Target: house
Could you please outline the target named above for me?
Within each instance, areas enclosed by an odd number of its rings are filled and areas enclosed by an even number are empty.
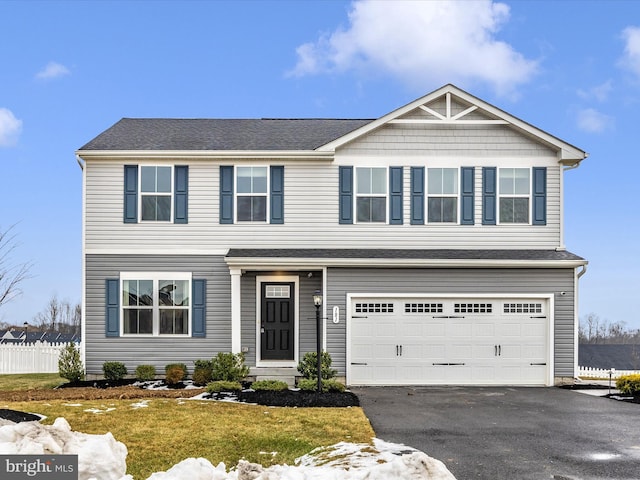
[[[588,262],[565,249],[563,223],[563,175],[587,157],[585,152],[450,84],[377,119],[122,119],[75,152],[83,173],[83,348],[87,374],[100,375],[103,361],[123,361],[131,372],[139,364],[154,364],[160,371],[169,363],[211,358],[218,352],[242,352],[255,377],[295,376],[297,362],[307,352],[316,350],[316,310],[311,296],[321,291],[321,346],[332,355],[333,365],[349,385],[455,384],[466,385],[548,385],[574,379],[577,366],[578,282]]]
[[[25,332],[25,329],[17,329],[13,328],[9,330],[0,330],[0,344],[13,344],[42,342],[55,343],[69,343],[71,342],[80,343],[80,335],[67,333],[62,333],[55,331],[31,331]]]

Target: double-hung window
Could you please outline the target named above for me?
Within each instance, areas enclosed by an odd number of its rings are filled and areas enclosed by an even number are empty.
[[[185,273],[127,273],[121,273],[122,291],[122,334],[127,335],[189,335],[191,274]]]
[[[236,210],[237,214],[237,221],[260,222],[265,222],[267,218],[268,200],[268,167],[241,166],[237,168],[236,184],[237,200]]]
[[[141,221],[164,221],[169,222],[172,218],[172,197],[173,193],[172,170],[172,166],[141,166],[140,171]]]
[[[365,223],[368,222],[386,222],[387,202],[387,169],[378,167],[358,167],[356,170],[356,216],[357,222]]]
[[[525,224],[529,223],[531,179],[529,168],[499,168],[499,175],[498,189],[499,197],[499,222],[505,224],[512,223]]]
[[[428,168],[428,223],[456,223],[458,216],[458,169],[454,168]]]

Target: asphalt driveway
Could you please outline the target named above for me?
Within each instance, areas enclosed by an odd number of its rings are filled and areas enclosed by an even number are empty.
[[[640,479],[640,406],[556,388],[462,387],[363,387],[350,389],[357,395],[378,437],[386,441],[412,446],[444,462],[458,480],[480,479],[493,480],[541,480]]]

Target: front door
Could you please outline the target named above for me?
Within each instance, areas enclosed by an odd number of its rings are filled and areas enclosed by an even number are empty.
[[[266,282],[262,284],[261,327],[260,331],[261,341],[261,360],[294,360],[294,328],[295,324],[294,311],[294,283],[274,282]]]

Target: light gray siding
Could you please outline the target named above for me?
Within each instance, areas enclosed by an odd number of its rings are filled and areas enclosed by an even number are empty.
[[[86,255],[86,303],[85,307],[86,351],[86,370],[89,375],[101,375],[104,361],[116,361],[125,363],[129,373],[134,373],[136,367],[141,364],[153,364],[159,374],[164,374],[164,367],[170,363],[185,363],[191,372],[193,368],[193,362],[198,359],[210,359],[220,351],[227,352],[231,351],[231,331],[230,278],[229,271],[222,257],[211,256],[145,255]],[[178,337],[129,337],[109,338],[105,337],[105,280],[109,278],[119,278],[120,272],[192,272],[193,279],[206,279],[206,338]]]
[[[340,324],[327,323],[327,349],[331,354],[335,365],[341,376],[346,374],[346,293],[421,294],[494,294],[498,296],[506,294],[553,294],[555,301],[554,353],[555,377],[572,377],[574,373],[574,269],[379,269],[329,268],[327,274],[328,291],[326,295],[327,307],[339,306],[340,310]]]

